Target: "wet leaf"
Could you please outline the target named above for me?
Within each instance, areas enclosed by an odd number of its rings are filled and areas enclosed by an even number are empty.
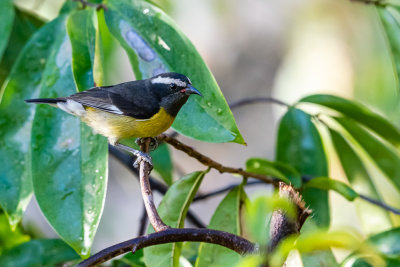
[[[186,175],[174,183],[168,190],[157,209],[162,220],[169,226],[177,228],[183,228],[186,215],[192,201],[195,196],[204,176],[209,171],[204,171],[202,172],[199,171]],[[166,244],[149,247],[144,249],[145,262],[147,266],[158,267],[179,266],[179,261],[182,243],[175,243],[171,244]],[[151,225],[148,232],[153,232]]]
[[[15,14],[13,5],[12,0],[3,0],[1,1],[0,2],[0,16],[1,20],[0,27],[0,60],[1,60],[3,53],[7,46],[12,29],[13,23],[14,18]]]
[[[228,193],[218,206],[214,213],[208,226],[209,229],[219,230],[235,234],[241,236],[240,221],[240,215],[241,203],[244,193],[242,186],[237,186]],[[235,266],[240,260],[240,255],[233,251],[224,247],[212,244],[204,243],[200,243],[199,251],[196,263],[196,267],[211,266]]]
[[[265,159],[259,158],[249,158],[246,163],[246,171],[271,176],[279,179],[284,182],[288,184],[292,184],[295,188],[299,188],[302,182],[300,174],[295,169],[288,165],[281,162],[275,162],[269,161]]]
[[[316,177],[311,180],[305,184],[305,188],[316,188],[324,190],[333,190],[340,194],[347,199],[347,200],[352,201],[358,197],[358,195],[351,187],[344,183],[330,178],[328,177]]]
[[[74,260],[79,259],[79,257],[74,250],[61,240],[55,239],[40,239],[34,240],[22,244],[4,253],[0,258],[0,266],[34,267],[51,266],[62,266],[62,263]]]
[[[233,116],[212,74],[193,45],[172,20],[159,8],[146,1],[114,0],[106,0],[109,9],[105,13],[106,22],[111,32],[127,52],[137,79],[149,78],[160,73],[172,71],[184,74],[190,78],[194,86],[205,96],[203,97],[192,96],[179,113],[172,127],[182,134],[199,140],[211,142],[226,142],[230,141],[243,144],[244,141],[237,127]]]
[[[279,127],[277,145],[276,151],[277,151],[276,159],[293,167],[304,176],[316,177],[321,176],[328,176],[328,171],[327,160],[321,138],[315,126],[311,120],[311,116],[300,110],[295,108],[290,108],[281,120]],[[324,190],[312,188],[307,188],[302,191],[302,195],[305,201],[313,211],[313,218],[319,226],[328,226],[330,221],[329,205],[328,200],[328,193]]]
[[[338,117],[333,118],[350,133],[353,137],[362,147],[376,164],[386,175],[389,180],[400,190],[400,157],[398,153],[394,148],[389,146],[385,144],[370,133],[359,125],[354,121],[350,119]]]
[[[367,127],[393,144],[397,146],[400,145],[400,131],[392,124],[386,119],[380,115],[373,112],[365,106],[347,99],[342,98],[337,96],[329,95],[312,95],[304,98],[299,101],[302,102],[306,102],[321,105],[335,110],[353,119],[359,123]]]
[[[393,66],[395,75],[396,75],[397,88],[400,89],[400,83],[399,85],[400,75],[400,16],[400,6],[382,5],[377,5],[376,7],[381,21],[383,26],[384,31],[387,38],[389,48],[392,59]]]
[[[358,156],[354,150],[344,138],[341,134],[332,129],[329,129],[334,147],[339,158],[344,171],[349,182],[358,193],[366,195],[377,200],[382,200],[372,180],[359,156]],[[355,202],[357,211],[363,227],[367,234],[376,233],[391,228],[392,224],[388,212],[377,206],[362,200],[356,200]]]
[[[2,89],[3,94],[0,105],[0,148],[0,160],[2,163],[0,175],[0,204],[8,216],[11,225],[16,225],[19,221],[26,207],[30,200],[32,194],[30,156],[30,143],[31,137],[30,133],[36,106],[24,103],[24,99],[36,98],[39,94],[40,82],[47,62],[53,50],[52,46],[58,33],[57,33],[63,22],[62,18],[53,21],[47,24],[34,34],[23,49],[8,78]]]
[[[33,182],[36,199],[43,213],[56,232],[83,257],[87,257],[101,216],[104,203],[107,175],[107,143],[103,137],[93,134],[92,130],[77,118],[58,109],[45,105],[38,105],[32,129],[32,160],[36,163],[32,165]],[[65,28],[67,21],[64,15],[59,20],[59,27],[55,29],[57,36],[52,47],[50,56],[43,74],[39,97],[42,98],[66,96],[76,92],[74,78],[76,78],[78,88],[84,88],[86,84],[94,83],[88,79],[80,79],[81,75],[85,76],[85,72],[79,72],[76,65],[72,73],[72,50],[86,49],[78,45],[81,40],[77,40],[71,37],[72,47]],[[89,13],[79,12],[68,18],[68,32],[81,30],[78,25],[86,21],[85,14],[89,16]],[[90,59],[83,50],[81,59],[83,66],[88,66]],[[93,32],[90,36],[95,36]]]
[[[43,24],[43,22],[37,18],[20,10],[16,9],[15,14],[11,35],[10,35],[8,44],[4,51],[3,56],[0,62],[0,86],[9,74],[22,49],[29,39],[33,33],[37,31]]]

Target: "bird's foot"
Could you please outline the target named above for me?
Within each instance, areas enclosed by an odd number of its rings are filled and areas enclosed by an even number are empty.
[[[145,153],[141,151],[135,150],[138,152],[134,154],[137,157],[133,165],[135,168],[139,168],[140,167],[140,163],[143,161],[147,163],[148,163],[149,167],[149,173],[153,168],[152,159],[149,154]]]
[[[149,150],[150,151],[148,152],[153,151],[158,147],[159,143],[157,138],[155,137],[147,137],[150,138]],[[137,138],[135,141],[136,144],[140,147],[143,142],[144,142],[143,138]]]
[[[135,168],[139,168],[141,162],[143,161],[148,163],[149,165],[149,173],[153,168],[152,159],[149,154],[143,152],[139,150],[134,149],[130,147],[117,143],[116,142],[115,146],[121,149],[133,154],[136,158],[135,163],[134,161],[133,165]]]

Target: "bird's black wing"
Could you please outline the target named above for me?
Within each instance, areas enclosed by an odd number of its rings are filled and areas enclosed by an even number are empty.
[[[130,82],[112,86],[100,87],[96,87],[70,96],[69,98],[85,106],[91,107],[115,114],[130,116],[139,119],[146,119],[150,118],[159,111],[160,107],[158,99],[149,91],[145,85],[137,82]]]

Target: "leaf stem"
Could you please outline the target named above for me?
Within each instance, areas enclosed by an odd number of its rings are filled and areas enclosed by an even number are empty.
[[[259,103],[272,103],[287,107],[288,107],[289,109],[290,105],[280,100],[270,97],[256,97],[252,98],[245,98],[232,103],[229,105],[231,109],[233,109],[246,105],[254,104]]]

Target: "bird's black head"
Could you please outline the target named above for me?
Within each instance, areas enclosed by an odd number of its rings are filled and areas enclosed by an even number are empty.
[[[150,85],[153,93],[159,97],[161,101],[160,104],[171,116],[176,116],[180,109],[187,100],[191,94],[196,94],[202,96],[200,92],[192,86],[190,79],[184,75],[177,73],[171,72],[169,73],[163,73],[153,77],[149,79]]]

